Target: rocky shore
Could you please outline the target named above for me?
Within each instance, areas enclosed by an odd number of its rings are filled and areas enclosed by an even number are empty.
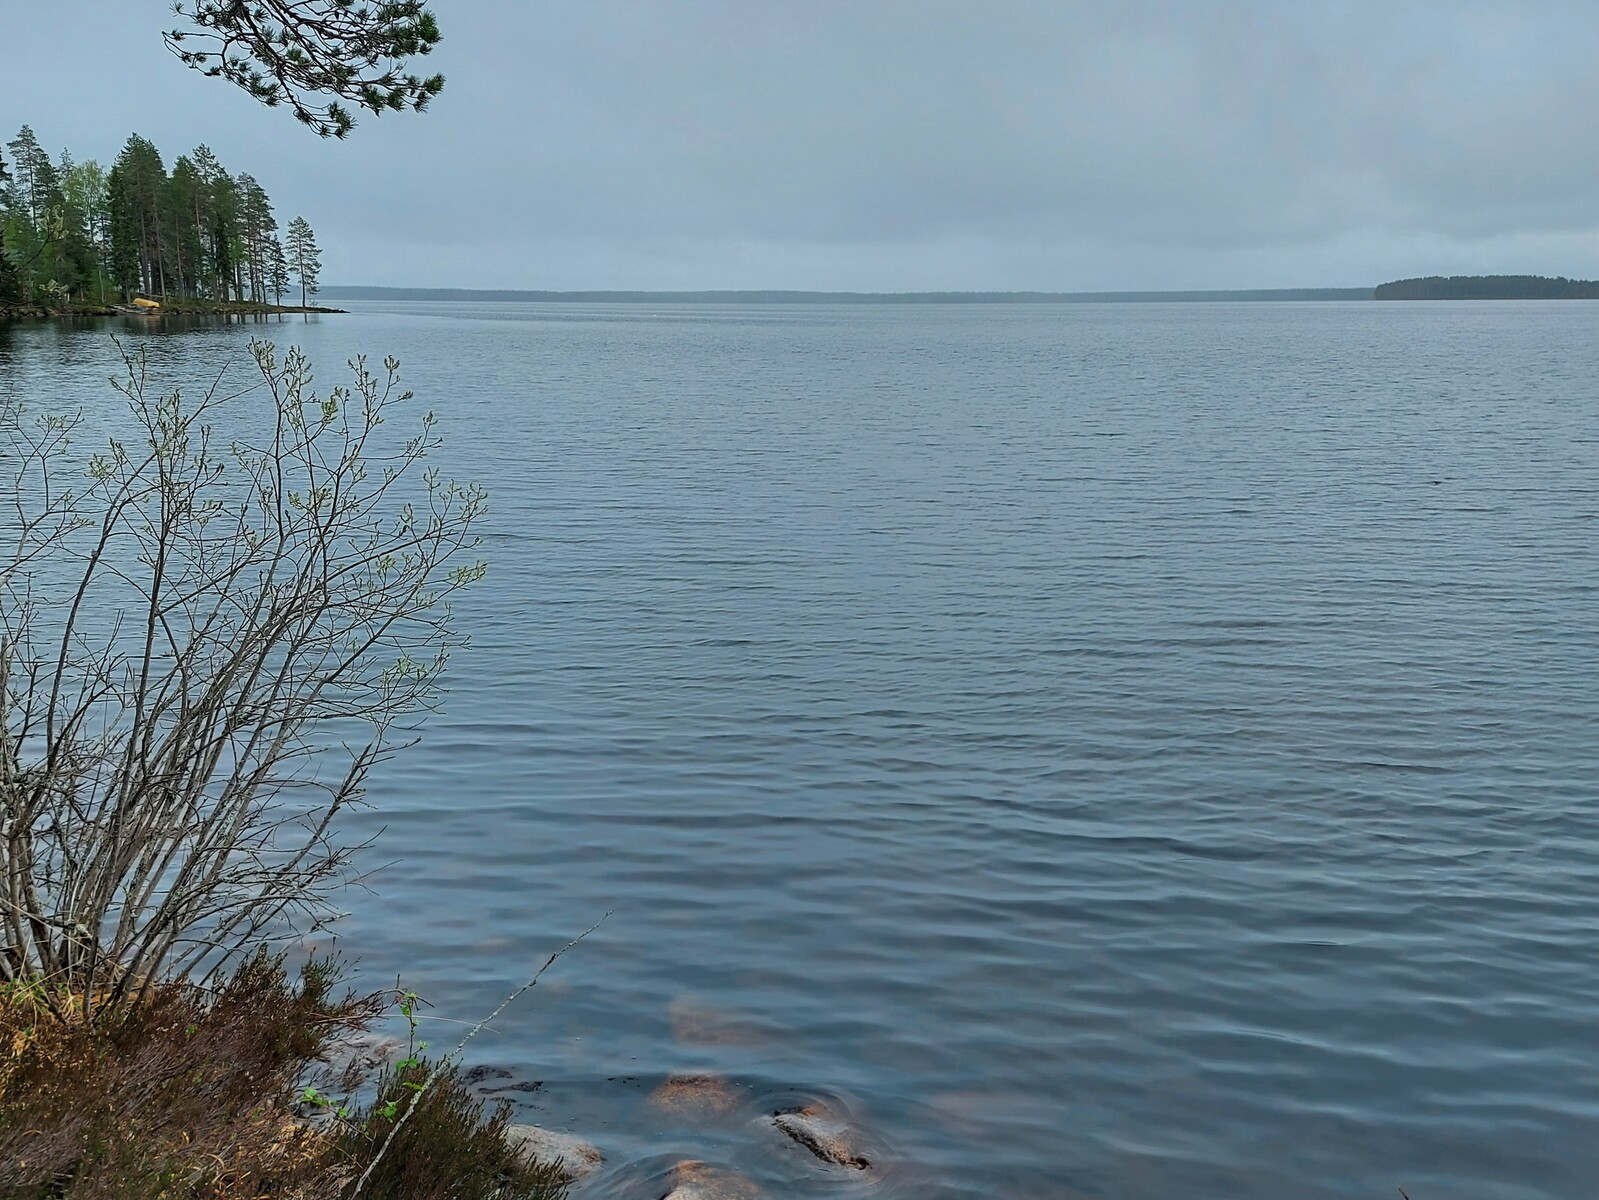
[[[34,321],[113,316],[138,316],[197,315],[227,317],[247,317],[294,314],[339,314],[348,311],[324,306],[285,306],[250,303],[220,303],[197,301],[173,301],[158,308],[148,309],[128,305],[87,303],[58,307],[33,304],[0,305],[0,322],[15,321]]]
[[[874,1184],[885,1163],[881,1141],[870,1134],[841,1100],[816,1099],[803,1104],[765,1105],[752,1090],[722,1075],[707,1071],[667,1075],[649,1090],[643,1110],[656,1116],[665,1132],[715,1127],[739,1131],[739,1140],[778,1156],[794,1155],[794,1165],[802,1174],[813,1175],[819,1186],[838,1187],[848,1179]],[[507,1125],[506,1134],[530,1160],[558,1164],[576,1199],[598,1181],[613,1156],[605,1147],[603,1136],[590,1139],[571,1132],[536,1124]],[[669,1167],[658,1183],[666,1189],[662,1200],[761,1200],[768,1195],[760,1184],[726,1164],[685,1157]],[[462,1077],[487,1100],[503,1100],[516,1089],[514,1070],[479,1066]]]

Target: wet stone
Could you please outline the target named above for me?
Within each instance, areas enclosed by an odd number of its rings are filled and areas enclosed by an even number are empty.
[[[771,1119],[772,1124],[786,1136],[824,1162],[856,1170],[868,1170],[872,1164],[863,1151],[858,1131],[846,1118],[824,1106],[808,1105],[801,1108],[777,1113]]]
[[[507,1093],[533,1094],[542,1091],[544,1082],[535,1080],[527,1080],[520,1082],[489,1087],[481,1087],[480,1091],[487,1095],[501,1095]]]
[[[649,1103],[661,1111],[684,1117],[725,1116],[737,1110],[740,1104],[738,1089],[722,1076],[703,1073],[675,1074],[667,1078],[649,1097]]]
[[[599,1168],[604,1160],[600,1150],[592,1144],[574,1135],[527,1124],[507,1125],[506,1136],[525,1159],[546,1162],[560,1162],[562,1169],[572,1181],[579,1180],[591,1174]]]
[[[674,1166],[669,1175],[670,1190],[660,1200],[763,1200],[765,1193],[755,1182],[731,1170],[696,1160],[687,1160]]]

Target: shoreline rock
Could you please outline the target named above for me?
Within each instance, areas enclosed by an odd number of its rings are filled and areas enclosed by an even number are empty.
[[[506,1127],[506,1138],[517,1145],[519,1153],[528,1159],[536,1159],[543,1162],[559,1162],[561,1170],[574,1182],[583,1179],[597,1171],[604,1161],[601,1151],[594,1145],[574,1135],[530,1124],[513,1124]]]
[[[0,323],[76,319],[131,315],[159,317],[169,315],[192,316],[241,317],[310,314],[347,314],[347,310],[314,305],[304,306],[245,305],[241,306],[205,306],[177,301],[152,310],[139,309],[129,306],[112,304],[75,306],[63,310],[37,304],[0,305]]]

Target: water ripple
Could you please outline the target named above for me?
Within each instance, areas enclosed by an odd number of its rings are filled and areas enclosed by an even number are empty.
[[[860,1121],[890,1164],[873,1196],[955,1198],[1393,1196],[1550,1200],[1589,1194],[1599,1171],[1599,1045],[1592,998],[1599,965],[1599,647],[1594,307],[1580,303],[780,309],[395,305],[280,329],[325,362],[396,350],[449,436],[443,466],[481,478],[493,492],[488,581],[460,607],[476,639],[422,745],[375,781],[387,870],[346,934],[377,976],[401,971],[451,1016],[484,1012],[549,950],[608,908],[617,914],[473,1051],[544,1085],[519,1097],[525,1117],[567,1126],[606,1145],[605,1194],[656,1198],[681,1158],[706,1158],[761,1180],[774,1197],[868,1194],[752,1126],[768,1109],[824,1102]],[[0,388],[71,406],[95,403],[111,359],[102,334],[0,329]],[[728,1120],[671,1125],[648,1108],[650,1088],[681,1069],[725,1074],[742,1099]],[[242,337],[236,326],[155,339],[170,370],[204,370]]]

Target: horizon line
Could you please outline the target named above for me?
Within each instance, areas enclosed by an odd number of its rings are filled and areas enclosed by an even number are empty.
[[[536,302],[677,301],[735,301],[802,302],[813,301],[870,302],[1071,302],[1165,300],[1355,300],[1372,298],[1376,285],[1357,287],[1295,287],[1291,288],[1103,290],[1063,292],[1028,289],[990,289],[870,291],[773,288],[677,289],[540,289],[440,287],[397,285],[337,284],[320,288],[320,294],[333,299],[336,294],[354,298],[500,299]]]

